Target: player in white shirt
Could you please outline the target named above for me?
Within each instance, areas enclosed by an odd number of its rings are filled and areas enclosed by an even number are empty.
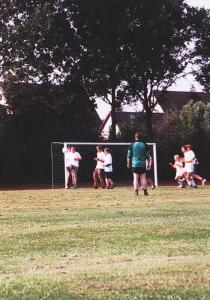
[[[204,187],[206,181],[207,180],[197,174],[195,174],[194,170],[194,166],[197,160],[194,151],[192,150],[192,146],[188,144],[189,145],[186,145],[182,146],[181,151],[183,152],[184,156],[183,163],[184,161],[185,165],[184,169],[186,173],[187,180],[190,180],[191,177],[199,180]]]
[[[115,186],[114,182],[113,184],[112,175],[113,171],[112,160],[112,156],[110,152],[110,150],[109,148],[105,148],[104,150],[105,156],[104,164],[105,178],[106,185],[107,189],[113,189]]]
[[[73,146],[67,146],[69,147],[64,147],[62,150],[65,155],[66,168],[68,172],[67,187],[68,188],[70,188],[70,180],[72,183],[71,189],[76,189],[77,187],[78,176],[79,162],[82,158],[79,152],[77,152],[75,147]]]
[[[93,187],[96,189],[98,189],[98,180],[99,180],[102,187],[103,188],[105,188],[104,172],[104,168],[105,154],[102,147],[100,145],[96,146],[97,154],[97,155],[94,159],[97,163],[93,173],[93,179],[94,183]]]
[[[177,155],[174,155],[174,163],[170,163],[168,164],[176,170],[175,180],[178,182],[178,187],[182,188],[185,187],[184,184],[185,178],[184,165],[179,155],[175,154]]]

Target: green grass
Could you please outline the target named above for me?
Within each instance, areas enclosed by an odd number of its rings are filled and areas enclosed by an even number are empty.
[[[113,299],[146,300],[150,299],[171,300],[179,300],[210,299],[210,187],[179,190],[175,187],[161,187],[153,191],[149,191],[151,195],[147,197],[142,196],[134,197],[131,188],[120,187],[113,190],[95,190],[89,189],[67,190],[63,189],[51,190],[0,191],[0,299],[89,299]]]

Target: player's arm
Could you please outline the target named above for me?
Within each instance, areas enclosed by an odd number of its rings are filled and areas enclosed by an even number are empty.
[[[101,159],[97,157],[94,158],[95,161],[99,161],[103,163],[104,163],[105,159],[105,157],[102,159]]]
[[[131,144],[128,150],[127,157],[127,168],[130,168],[131,166],[132,152],[132,144]]]
[[[183,162],[188,163],[190,163],[194,161],[195,157],[191,158],[193,159],[187,160],[183,160]]]
[[[104,163],[104,160],[100,159],[96,157],[97,158],[93,158],[97,161],[101,161],[100,162]]]
[[[148,153],[146,161],[147,170],[151,170],[153,162],[151,155]]]
[[[176,169],[175,165],[173,163],[169,163],[169,164],[172,168]]]
[[[131,166],[131,160],[128,156],[127,158],[127,168],[130,168]]]
[[[82,158],[80,154],[78,152],[77,157],[76,157],[73,159],[79,161],[82,160]]]
[[[68,151],[68,149],[65,145],[62,149],[63,154],[67,153]]]

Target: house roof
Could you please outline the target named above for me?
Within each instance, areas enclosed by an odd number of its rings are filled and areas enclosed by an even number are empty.
[[[116,117],[117,123],[123,123],[130,122],[136,119],[137,117],[140,120],[145,118],[145,113],[143,112],[116,112]],[[153,123],[158,123],[163,117],[163,113],[153,113],[152,115],[152,119]]]
[[[170,109],[174,109],[181,110],[183,106],[187,104],[190,100],[201,101],[205,103],[210,103],[210,95],[206,93],[202,92],[193,92],[173,91],[164,91],[166,92],[157,91],[156,93],[156,97],[159,97],[159,103],[161,106],[164,112]]]
[[[143,112],[116,112],[116,123],[119,124],[125,123],[129,123],[137,119],[137,117],[139,121],[144,121],[145,115],[145,113]],[[153,113],[152,116],[152,120],[153,124],[157,124],[161,122],[163,119],[163,113]],[[100,129],[100,133],[103,130],[107,122],[111,116],[111,113],[109,112],[102,124]]]

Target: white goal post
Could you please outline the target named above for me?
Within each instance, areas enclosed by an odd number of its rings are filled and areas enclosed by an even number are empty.
[[[62,155],[64,158],[62,163],[59,161],[57,168],[58,169],[62,172],[64,173],[64,178],[63,183],[65,187],[67,186],[68,172],[67,174],[65,156],[62,152],[62,148],[70,145],[71,146],[95,146],[99,145],[112,147],[111,146],[128,146],[132,143],[114,142],[64,142],[52,142],[51,145],[51,159],[52,179],[52,188],[56,187],[55,186],[55,163],[56,165],[55,155],[53,152],[53,147],[55,146],[59,146],[59,153],[56,154],[60,157]],[[154,173],[154,182],[156,186],[158,186],[158,182],[157,161],[157,150],[156,143],[147,143],[148,146],[152,146],[153,167]]]

